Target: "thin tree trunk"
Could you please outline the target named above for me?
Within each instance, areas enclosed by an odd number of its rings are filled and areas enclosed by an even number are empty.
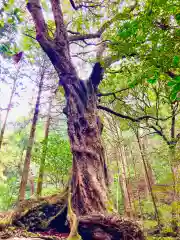
[[[31,168],[29,171],[28,180],[30,188],[31,194],[31,196],[33,196],[35,192],[34,179],[33,173]]]
[[[169,159],[171,168],[173,183],[173,196],[172,213],[172,220],[171,222],[173,230],[174,231],[176,232],[178,228],[178,210],[177,206],[178,200],[178,180],[179,176],[177,172],[176,171],[175,157],[176,145],[170,145],[169,148]]]
[[[144,196],[142,197],[147,198],[149,196],[150,190],[148,189],[150,189],[148,185],[149,185],[145,170],[144,165],[144,163],[142,166],[142,173],[144,180],[144,184],[145,188],[144,186],[144,192],[143,190]],[[144,156],[144,160],[146,161],[145,152],[143,147],[142,147],[142,143],[139,137],[139,133],[137,132],[135,132],[136,136],[136,139],[138,135],[138,138],[137,143],[139,151],[139,156],[142,162],[143,164],[143,159],[142,156]],[[140,144],[142,148],[141,147],[141,150],[140,151],[139,145]]]
[[[169,144],[169,157],[172,174],[173,184],[173,192],[174,190],[173,196],[172,215],[172,220],[171,222],[172,226],[174,232],[178,231],[178,211],[177,207],[178,197],[178,175],[176,172],[177,163],[176,162],[176,148],[177,142],[175,134],[176,130],[176,105],[172,103],[171,106],[171,114],[172,112],[171,125],[170,133],[171,139],[171,144]]]
[[[130,149],[130,153],[134,169],[135,177],[136,181],[138,181],[138,177],[136,168],[136,164],[132,151],[131,146]],[[139,203],[140,212],[140,216],[143,220],[143,212],[141,200],[140,192],[138,186],[137,187],[137,195]]]
[[[117,191],[119,194],[119,188],[121,189],[121,193],[123,201],[124,207],[125,205],[125,201],[126,203],[125,199],[123,187],[123,183],[121,182],[123,182],[120,176],[121,176],[120,165],[119,155],[119,151],[118,148],[113,149],[115,150],[115,157],[117,166],[118,174],[118,178]],[[118,195],[117,197],[117,211],[118,209]]]
[[[35,190],[34,183],[34,179],[33,174],[30,168],[28,179],[29,184],[31,191],[31,195],[33,195]],[[22,171],[21,164],[23,159],[23,155],[25,148],[25,146],[24,146],[20,155],[20,163],[18,165],[18,170],[19,176],[22,176]]]
[[[0,137],[0,149],[1,149],[4,136],[5,131],[8,118],[10,110],[11,110],[12,101],[16,87],[16,84],[17,78],[13,81],[13,85],[10,97],[8,106],[5,117],[1,130]]]
[[[118,163],[118,168],[121,169],[121,174],[119,171],[119,186],[120,184],[123,199],[124,211],[125,216],[132,218],[133,218],[134,214],[134,210],[132,207],[132,203],[131,199],[132,193],[131,195],[130,185],[128,182],[128,167],[127,160],[125,152],[124,144],[122,138],[122,136],[120,136],[120,130],[117,122],[113,116],[112,119],[112,123],[110,120],[109,123],[110,129],[114,130],[115,139],[116,143],[115,147],[117,163]],[[113,125],[113,129],[112,127]]]
[[[21,181],[19,193],[19,196],[18,201],[24,200],[25,196],[26,186],[27,184],[30,167],[30,162],[32,149],[34,141],[35,134],[37,121],[38,121],[39,108],[40,104],[40,99],[42,91],[44,74],[44,70],[43,72],[40,79],[38,93],[37,97],[36,102],[32,123],[29,140],[28,143],[26,154],[24,164]]]
[[[133,186],[131,182],[132,181],[130,173],[130,166],[127,161],[129,156],[128,154],[127,156],[127,152],[125,147],[124,144],[123,145],[125,156],[126,161],[127,165],[127,176],[128,174],[127,178],[128,176],[127,181],[127,187],[128,191],[131,204],[132,212],[132,217],[135,218],[136,216],[135,202],[133,191]]]
[[[120,150],[121,161],[122,167],[122,177],[121,177],[123,189],[124,195],[124,201],[125,213],[127,217],[133,218],[133,210],[132,206],[131,197],[128,184],[127,179],[128,179],[127,174],[127,164],[124,148],[125,147],[121,145],[119,150]]]
[[[51,119],[51,115],[52,101],[53,100],[52,95],[49,103],[47,118],[47,120],[45,126],[45,134],[43,142],[43,147],[41,159],[39,171],[39,173],[37,185],[37,196],[40,197],[42,193],[43,178],[44,174],[45,161],[47,152],[48,140],[49,131]]]
[[[152,201],[154,206],[155,214],[158,225],[159,229],[161,225],[159,216],[158,211],[157,204],[156,206],[156,201],[152,188],[150,180],[148,173],[148,170],[145,157],[144,156],[143,150],[139,136],[138,131],[136,135],[138,143],[141,155],[144,167],[145,173],[147,180],[149,191],[151,195]]]
[[[147,154],[148,141],[147,136],[145,136],[140,140],[141,142],[142,148],[144,155],[143,153],[146,162],[148,173],[149,178],[151,186],[155,184],[153,172],[152,168],[148,160],[148,152]]]

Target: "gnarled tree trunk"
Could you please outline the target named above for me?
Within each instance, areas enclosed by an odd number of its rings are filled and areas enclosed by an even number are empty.
[[[97,114],[96,93],[97,88],[102,78],[102,68],[100,63],[96,63],[93,69],[91,76],[87,82],[84,82],[79,79],[70,57],[69,44],[69,40],[65,26],[62,12],[59,0],[50,0],[56,28],[54,39],[49,36],[47,26],[45,22],[39,0],[29,0],[27,6],[33,18],[36,29],[36,38],[43,49],[49,57],[59,76],[59,83],[64,87],[67,105],[63,112],[67,114],[68,132],[73,158],[73,162],[71,184],[69,199],[69,212],[72,217],[71,233],[77,234],[77,226],[74,220],[77,216],[82,229],[78,229],[83,239],[101,239],[103,240],[114,239],[112,236],[113,232],[105,228],[108,222],[114,228],[116,233],[119,232],[112,221],[107,221],[103,216],[98,218],[98,222],[104,222],[105,226],[93,223],[97,219],[96,215],[102,214],[106,214],[108,210],[109,199],[108,194],[108,182],[107,171],[105,162],[104,151],[101,140],[101,130],[102,126]],[[142,233],[133,230],[135,235],[131,239],[143,239]],[[121,233],[119,236],[124,236],[126,231],[119,228]],[[89,224],[91,225],[83,233],[83,231]],[[89,233],[88,237],[84,237],[88,231]]]
[[[76,82],[70,86],[65,86],[67,105],[68,130],[73,158],[73,163],[71,187],[72,191],[72,205],[77,215],[84,215],[96,212],[105,212],[107,209],[107,205],[109,201],[107,187],[107,172],[105,163],[104,152],[101,140],[101,128],[99,119],[97,115],[96,100],[95,86],[92,81],[92,79],[90,79],[86,86],[77,78]]]

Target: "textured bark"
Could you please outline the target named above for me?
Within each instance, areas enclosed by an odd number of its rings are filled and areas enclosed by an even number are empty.
[[[44,173],[44,168],[46,156],[48,143],[48,139],[49,131],[51,120],[51,112],[52,102],[53,98],[51,97],[49,104],[48,111],[47,120],[45,126],[45,134],[44,138],[43,147],[42,155],[40,165],[38,180],[37,185],[37,196],[40,197],[42,192],[43,179]]]
[[[29,139],[26,153],[23,170],[21,180],[20,188],[19,192],[19,196],[18,201],[20,201],[24,200],[25,196],[26,186],[27,184],[30,167],[31,154],[34,141],[35,134],[39,111],[40,99],[42,91],[43,81],[44,76],[44,72],[43,72],[40,79],[38,93],[36,101],[35,109],[33,118],[32,123]]]
[[[73,153],[73,172],[71,184],[72,192],[72,203],[77,215],[84,215],[89,214],[95,212],[105,212],[107,209],[107,205],[109,201],[107,191],[107,172],[105,163],[104,152],[102,144],[100,135],[101,131],[99,127],[97,119],[96,97],[91,81],[87,87],[87,92],[82,92],[81,88],[80,81],[77,81],[78,84],[74,85],[74,87],[71,86],[69,90],[69,94],[67,98],[68,114],[68,132],[70,140],[72,153]],[[84,99],[79,98],[81,94],[84,94]]]

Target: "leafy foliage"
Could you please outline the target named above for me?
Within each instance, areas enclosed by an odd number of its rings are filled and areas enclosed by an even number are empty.
[[[71,167],[72,162],[72,158],[70,150],[69,142],[58,135],[60,134],[51,134],[48,139],[48,144],[45,162],[45,178],[46,178],[45,182],[48,184],[52,185],[52,184],[56,186],[56,188],[63,187],[67,182],[69,177],[68,172]],[[34,149],[33,160],[36,164],[40,164],[40,162],[42,155],[42,151],[44,142],[43,141],[40,143],[37,142],[35,147]]]

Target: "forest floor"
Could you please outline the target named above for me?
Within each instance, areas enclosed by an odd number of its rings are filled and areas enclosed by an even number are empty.
[[[67,217],[67,196],[66,191],[63,193],[54,195],[49,197],[45,197],[38,200],[34,199],[24,201],[17,207],[13,210],[5,213],[0,213],[0,239],[17,240],[37,240],[41,239],[52,240],[63,240],[67,239],[70,231],[68,224]],[[176,234],[173,235],[172,232],[157,232],[156,221],[146,220],[145,222],[141,222],[140,225],[143,226],[143,231],[146,239],[149,240],[180,240],[180,236]],[[130,220],[121,220],[122,226],[124,223],[125,229],[128,233],[135,230],[137,231],[136,225]],[[127,240],[142,239],[140,238],[134,238],[128,237]],[[93,238],[83,237],[83,240],[88,240]],[[103,218],[98,218],[101,222]],[[92,228],[92,224],[87,227]],[[116,237],[113,237],[113,240],[116,240]],[[115,229],[117,229],[117,225],[115,225]],[[125,238],[117,238],[117,240]]]

